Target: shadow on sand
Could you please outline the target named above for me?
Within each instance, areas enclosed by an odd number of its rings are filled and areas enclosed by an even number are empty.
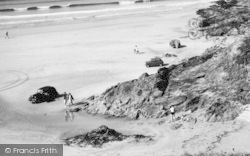
[[[135,53],[138,54],[143,54],[147,52],[137,52],[139,53]]]
[[[186,45],[180,45],[179,49],[182,48],[186,47]]]

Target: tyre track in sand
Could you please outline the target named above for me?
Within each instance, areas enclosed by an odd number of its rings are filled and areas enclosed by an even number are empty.
[[[16,79],[11,82],[11,83],[3,85],[3,86],[0,86],[0,90],[0,92],[10,89],[11,89],[18,86],[23,84],[24,83],[28,80],[29,80],[29,76],[25,73],[21,71],[11,70],[8,71],[7,70],[1,78],[0,83],[0,85],[2,84],[1,83],[5,83],[1,81],[5,79],[3,78],[10,76],[14,76],[15,78]]]

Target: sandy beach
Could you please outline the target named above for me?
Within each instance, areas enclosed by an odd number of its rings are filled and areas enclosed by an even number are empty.
[[[159,67],[147,68],[144,63],[155,56],[161,57],[166,53],[176,54],[178,58],[163,58],[164,64],[174,64],[193,56],[200,55],[209,47],[215,43],[204,39],[196,40],[190,40],[187,36],[189,19],[196,17],[195,10],[210,5],[201,1],[195,5],[183,5],[181,9],[170,11],[165,8],[154,8],[153,11],[145,10],[141,13],[119,16],[110,16],[85,20],[77,20],[54,23],[41,23],[26,26],[22,25],[0,30],[0,100],[0,133],[0,144],[25,143],[33,144],[38,143],[62,143],[63,138],[89,131],[102,125],[106,125],[120,132],[128,134],[141,133],[147,135],[155,136],[155,141],[148,143],[130,143],[126,142],[110,143],[100,149],[88,148],[84,149],[73,147],[64,146],[64,156],[92,155],[179,155],[185,152],[195,152],[204,151],[206,145],[199,145],[199,140],[193,144],[201,148],[196,148],[189,144],[184,148],[180,142],[195,134],[186,124],[186,129],[172,132],[167,125],[163,126],[156,123],[166,119],[132,121],[127,119],[116,119],[95,115],[91,115],[84,112],[74,113],[74,121],[65,122],[65,109],[62,97],[53,102],[34,105],[28,101],[29,96],[35,93],[38,88],[49,85],[55,87],[59,93],[68,92],[72,93],[76,102],[95,94],[101,93],[112,85],[137,78],[145,72],[151,74],[156,73]],[[239,150],[249,152],[249,124],[243,120],[236,123],[235,129],[243,125],[248,128],[240,135],[233,135],[224,143],[217,146],[224,150],[233,147],[225,145],[235,138],[241,138],[245,144],[240,145]],[[213,142],[213,137],[227,129],[227,125],[222,126],[218,124],[219,130],[213,127],[214,131],[208,128],[210,123],[195,126],[202,127],[196,135],[207,132],[211,134],[207,142]],[[170,39],[180,39],[185,48],[174,49],[169,46]],[[137,45],[142,54],[135,54],[132,49]],[[4,39],[5,31],[9,32],[9,39]],[[172,136],[179,136],[176,140]]]

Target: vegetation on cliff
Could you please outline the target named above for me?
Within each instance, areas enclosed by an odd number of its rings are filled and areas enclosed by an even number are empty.
[[[244,0],[232,0],[228,1],[222,0],[218,0],[220,1],[216,1],[214,5],[210,6],[209,8],[201,9],[196,12],[200,17],[200,21],[199,25],[200,29],[204,31],[207,35],[214,36],[218,36],[236,34],[243,34],[247,33],[249,25],[250,25],[250,12],[249,8],[250,6],[249,2],[248,2]]]

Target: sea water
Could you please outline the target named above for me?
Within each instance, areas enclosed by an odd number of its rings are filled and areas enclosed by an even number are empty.
[[[189,1],[179,0],[121,0],[0,0],[0,29],[5,29],[13,27],[29,25],[37,25],[43,23],[50,22],[50,23],[70,21],[83,21],[85,20],[111,17],[145,13],[145,12],[164,11],[178,10],[187,5],[191,5],[201,1],[202,0],[191,0]],[[58,7],[53,9],[52,10],[51,6]]]

